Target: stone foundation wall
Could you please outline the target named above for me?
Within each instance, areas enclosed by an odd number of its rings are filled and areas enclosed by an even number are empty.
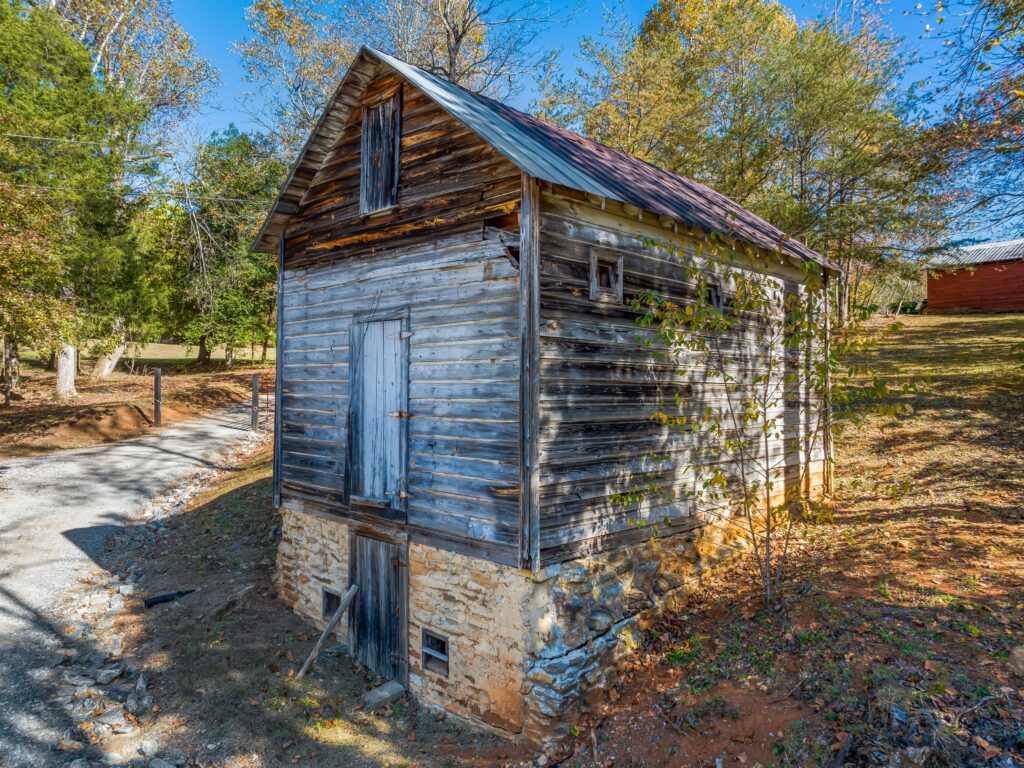
[[[546,627],[536,635],[545,639],[528,664],[528,718],[523,735],[532,742],[543,743],[565,737],[583,714],[600,709],[614,697],[623,661],[637,649],[645,632],[664,611],[677,609],[712,574],[735,565],[746,556],[749,545],[740,527],[721,521],[668,537],[651,539],[635,545],[549,567],[545,570]],[[807,481],[814,496],[820,496],[824,466],[813,467]],[[780,486],[772,503],[781,503],[785,497]]]
[[[622,662],[640,646],[644,632],[663,610],[677,608],[712,572],[736,563],[744,554],[741,539],[720,527],[704,526],[689,532],[646,542],[618,550],[568,562],[546,569],[550,579],[544,584],[550,608],[548,641],[530,660],[527,676],[531,684],[528,722],[523,734],[531,741],[544,742],[565,736],[584,713],[597,710],[612,699],[619,678]]]
[[[514,737],[541,744],[565,736],[582,715],[607,703],[618,683],[621,664],[640,644],[643,632],[666,607],[674,608],[712,572],[743,557],[742,541],[721,527],[705,526],[690,532],[552,566],[537,574],[418,544],[409,546],[409,663],[411,692],[422,701]],[[447,679],[423,667],[422,628],[432,630],[448,638],[449,670]]]
[[[642,642],[643,633],[664,610],[677,608],[713,572],[734,564],[745,555],[746,545],[736,529],[717,524],[548,567],[537,574],[417,543],[407,545],[409,689],[420,701],[509,736],[540,743],[562,738],[588,712],[598,710],[615,696],[622,663]],[[282,511],[282,540],[278,556],[277,584],[282,599],[321,627],[323,586],[343,592],[348,584],[348,526],[287,508]],[[448,677],[425,668],[422,646],[424,628],[448,639]],[[348,631],[342,622],[342,640]]]
[[[510,737],[521,737],[539,743],[563,736],[583,714],[607,702],[618,681],[620,662],[639,645],[643,630],[664,606],[670,606],[699,586],[706,573],[741,556],[721,528],[704,527],[691,532],[553,566],[536,574],[416,543],[408,545],[408,635],[410,692],[426,705],[437,707]],[[280,598],[316,626],[323,627],[322,588],[343,592],[348,586],[349,526],[298,510],[282,509],[282,539],[278,552],[276,584]],[[423,628],[444,636],[448,642],[449,665],[447,678],[425,668],[422,647]],[[339,640],[347,640],[347,622],[339,623]]]
[[[298,510],[281,508],[281,541],[277,552],[276,586],[279,597],[297,613],[323,629],[327,621],[323,616],[323,591],[325,587],[342,595],[349,585],[349,527],[342,522],[323,518]],[[338,624],[337,638],[342,642],[347,642],[348,623],[343,621]]]
[[[467,718],[510,733],[521,733],[526,722],[528,682],[525,673],[535,652],[544,642],[536,637],[538,629],[544,626],[549,608],[544,590],[533,580],[529,572],[415,543],[409,545],[409,650],[410,688],[421,700]],[[421,645],[424,627],[448,638],[449,672],[447,678],[425,668]]]

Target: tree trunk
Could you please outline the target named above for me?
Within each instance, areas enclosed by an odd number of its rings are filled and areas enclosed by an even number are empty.
[[[12,380],[11,345],[8,337],[4,335],[2,346],[3,393],[4,399],[4,406],[9,407],[11,403]]]
[[[849,300],[850,296],[849,289],[849,278],[845,274],[841,279],[838,295],[838,323],[840,328],[846,327],[849,319]]]
[[[209,362],[211,358],[209,350],[207,346],[207,337],[205,334],[199,337],[199,343],[197,361],[198,364],[205,364]]]
[[[20,389],[21,382],[20,379],[20,357],[17,343],[11,339],[9,352],[11,372],[11,388],[16,391]]]
[[[77,350],[74,345],[66,344],[61,347],[57,356],[56,367],[56,389],[58,397],[65,399],[73,398],[78,396],[75,386]]]
[[[895,312],[893,317],[898,317],[901,313],[903,304],[909,291],[909,286],[904,286],[899,295]]]
[[[262,343],[261,362],[266,362],[268,350],[269,340],[270,339],[265,337]]]
[[[226,346],[225,351],[225,355],[226,367],[231,367],[234,360],[234,348],[230,346]]]
[[[56,371],[57,350],[52,348],[51,347],[50,352],[45,368],[48,371]]]
[[[825,364],[824,369],[824,377],[822,394],[823,438],[824,467],[823,480],[823,490],[826,496],[832,497],[834,489],[834,453],[832,420],[833,394],[830,364]],[[833,291],[830,278],[826,271],[823,278],[824,282],[823,291],[824,302],[823,311],[823,354],[826,361],[830,363],[832,354],[833,304]]]
[[[114,371],[126,348],[126,337],[122,318],[117,318],[114,323],[114,332],[116,336],[116,346],[109,352],[101,354],[96,361],[90,376],[93,380],[107,380]]]
[[[89,377],[96,380],[107,380],[114,371],[125,351],[126,345],[122,342],[117,345],[111,352],[100,355],[96,361]]]

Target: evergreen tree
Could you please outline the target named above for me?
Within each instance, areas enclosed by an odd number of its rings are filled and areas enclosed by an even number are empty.
[[[115,242],[127,219],[122,180],[142,169],[127,166],[124,146],[114,147],[110,141],[110,126],[137,127],[146,119],[146,111],[115,84],[95,78],[88,49],[70,35],[66,23],[53,11],[39,7],[29,8],[16,1],[0,3],[0,135],[0,178],[13,187],[45,195],[60,225],[49,240],[61,256],[63,280],[58,292],[69,321],[59,325],[58,394],[63,397],[75,396],[74,376],[77,363],[77,347],[90,312],[109,305],[120,258]]]

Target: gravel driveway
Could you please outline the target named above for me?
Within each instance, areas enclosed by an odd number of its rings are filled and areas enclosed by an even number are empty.
[[[52,750],[54,745],[71,724],[63,710],[49,701],[54,653],[61,643],[60,627],[50,612],[80,573],[96,568],[108,536],[125,523],[142,504],[179,477],[211,463],[216,456],[247,435],[250,415],[246,406],[237,406],[134,440],[28,458],[0,460],[0,767],[47,766],[70,762]]]

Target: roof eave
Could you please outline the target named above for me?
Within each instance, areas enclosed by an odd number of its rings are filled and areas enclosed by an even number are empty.
[[[609,188],[580,167],[570,167],[529,136],[519,132],[515,145],[510,145],[507,137],[516,132],[502,115],[485,115],[482,110],[472,109],[474,103],[461,102],[452,96],[451,89],[456,87],[438,77],[381,52],[363,46],[341,80],[314,130],[307,139],[253,245],[253,251],[274,253],[276,241],[290,217],[296,213],[304,190],[294,189],[301,182],[295,177],[305,164],[316,142],[333,143],[337,136],[322,136],[327,118],[336,115],[336,105],[361,65],[372,60],[374,68],[382,65],[392,70],[426,94],[440,107],[476,133],[511,163],[530,176],[552,184],[565,186],[625,204],[637,204]],[[788,239],[779,240],[778,251],[786,256],[817,264],[836,275],[843,271],[834,262],[821,256],[799,241]],[[740,235],[728,235],[763,251],[772,250]],[[670,210],[651,209],[648,205],[639,205],[654,215],[679,216]],[[787,243],[797,244],[787,248]]]

